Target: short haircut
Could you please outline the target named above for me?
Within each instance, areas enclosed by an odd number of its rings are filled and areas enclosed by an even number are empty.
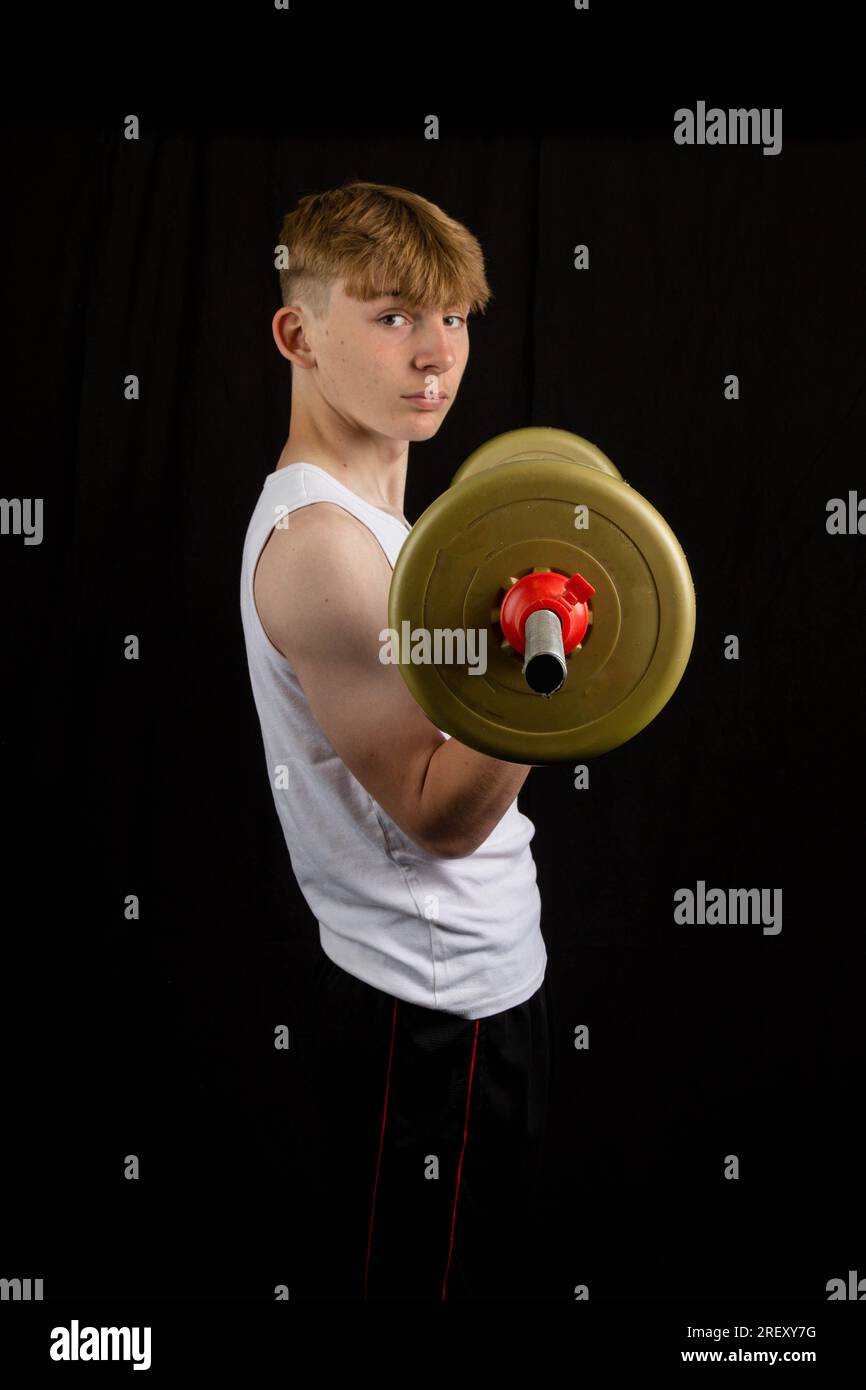
[[[424,309],[468,304],[469,312],[484,311],[492,295],[485,273],[483,252],[477,239],[463,226],[426,198],[401,188],[354,180],[332,190],[302,197],[293,211],[284,216],[278,241],[288,249],[288,266],[278,271],[283,307],[304,301],[319,319],[327,315],[333,283],[343,278],[345,294],[360,301],[371,301],[397,291],[407,304]]]

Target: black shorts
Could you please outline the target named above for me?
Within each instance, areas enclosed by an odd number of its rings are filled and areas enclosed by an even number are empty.
[[[311,1198],[316,1205],[308,1271],[313,1296],[332,1299],[494,1299],[531,1297],[533,1216],[546,1129],[551,1067],[549,991],[547,981],[526,1002],[476,1021],[398,1000],[338,968],[323,952],[318,975],[318,1007],[312,1046]]]

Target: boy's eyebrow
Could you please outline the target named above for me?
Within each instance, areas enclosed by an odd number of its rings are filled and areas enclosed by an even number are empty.
[[[387,299],[395,299],[400,300],[408,304],[409,302],[404,294],[399,290],[395,289],[390,291],[383,292],[374,302],[380,302]],[[460,308],[459,301],[454,301],[455,305]],[[410,304],[409,308],[416,308],[419,306]]]

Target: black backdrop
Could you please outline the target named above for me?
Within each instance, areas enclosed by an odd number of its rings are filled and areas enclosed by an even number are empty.
[[[289,430],[289,371],[269,337],[279,293],[272,255],[281,216],[303,194],[355,176],[417,189],[480,237],[495,298],[472,322],[470,359],[460,396],[436,439],[410,451],[405,514],[414,521],[483,438],[527,424],[558,425],[594,440],[673,525],[690,561],[699,607],[694,651],[677,696],[639,738],[591,765],[591,789],[574,791],[569,767],[533,771],[519,800],[532,821],[557,1019],[555,1096],[537,1276],[538,1298],[571,1301],[582,1283],[593,1300],[647,1304],[706,1298],[826,1302],[828,1280],[866,1269],[862,1206],[862,826],[863,536],[828,536],[826,503],[864,485],[864,132],[850,112],[766,87],[749,95],[689,80],[638,102],[456,115],[437,143],[422,138],[431,95],[391,113],[354,106],[352,122],[282,123],[273,111],[146,102],[6,116],[4,281],[8,403],[3,496],[44,498],[43,543],[3,535],[6,846],[3,1012],[6,1094],[4,1277],[43,1276],[49,1297],[270,1299],[278,1283],[303,1301],[303,1140],[315,1101],[304,1080],[317,926],[297,890],[275,817],[247,674],[238,607],[240,551],[251,508]],[[671,113],[696,102],[784,107],[783,150],[676,147]],[[783,890],[783,930],[675,925],[672,895],[696,884]],[[123,140],[126,110],[140,114],[142,138]],[[590,271],[571,268],[576,243],[590,246]],[[141,401],[123,399],[126,374],[141,376]],[[274,1052],[273,1028],[290,1027],[290,1051]],[[123,659],[126,635],[140,637],[140,661]],[[728,372],[740,377],[740,400],[723,397]],[[123,1177],[127,1154],[139,1155],[141,1179]],[[589,1051],[572,1045],[579,1024],[590,1027]],[[740,660],[724,658],[727,635],[740,638]],[[141,918],[126,919],[126,895],[139,895]],[[740,1158],[739,1180],[723,1176],[728,1154]]]

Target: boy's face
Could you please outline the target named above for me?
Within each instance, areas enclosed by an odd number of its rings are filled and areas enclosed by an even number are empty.
[[[396,294],[363,303],[345,296],[342,280],[332,286],[329,310],[323,320],[309,319],[306,335],[315,364],[317,389],[331,407],[361,429],[397,440],[422,441],[435,435],[455,400],[468,357],[468,304],[443,305],[437,310],[419,310]],[[420,394],[420,400],[408,399],[415,393]]]

